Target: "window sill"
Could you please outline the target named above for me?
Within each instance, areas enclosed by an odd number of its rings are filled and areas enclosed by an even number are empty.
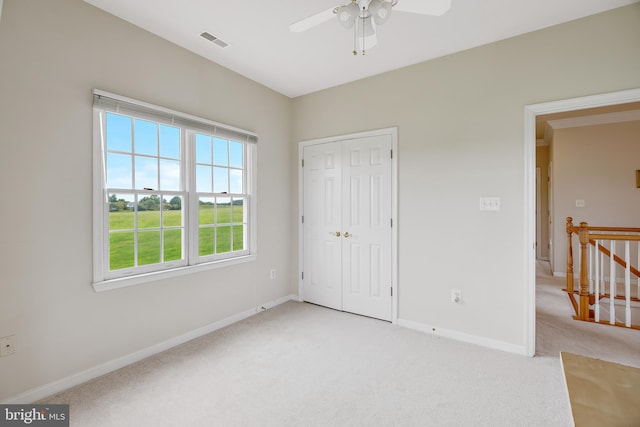
[[[102,292],[150,282],[210,270],[253,261],[257,258],[255,254],[251,254],[245,256],[228,259],[209,262],[191,266],[180,267],[167,270],[160,271],[113,279],[109,279],[102,281],[92,283],[95,292]]]

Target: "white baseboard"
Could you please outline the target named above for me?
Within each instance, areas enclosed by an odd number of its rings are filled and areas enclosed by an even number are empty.
[[[278,299],[267,302],[256,307],[175,337],[165,341],[110,361],[70,376],[30,390],[0,403],[5,404],[30,404],[67,389],[129,365],[189,341],[250,317],[268,309],[292,300],[299,301],[298,295],[289,295]]]
[[[404,319],[397,319],[397,325],[422,332],[432,335],[469,343],[489,348],[526,356],[530,356],[527,352],[525,346],[520,346],[505,342],[468,334],[457,331],[450,330],[428,325],[422,323]]]

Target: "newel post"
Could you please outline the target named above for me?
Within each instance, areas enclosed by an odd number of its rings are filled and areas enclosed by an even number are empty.
[[[574,290],[574,276],[573,265],[572,242],[572,236],[574,229],[572,222],[572,217],[567,217],[566,220],[567,246],[566,285],[566,289],[569,294],[572,294]]]
[[[587,270],[588,272],[587,259],[587,247],[589,243],[589,233],[588,224],[585,222],[581,222],[579,228],[579,237],[581,249],[580,270],[580,296],[579,319],[585,321],[589,320],[589,300],[588,277]]]

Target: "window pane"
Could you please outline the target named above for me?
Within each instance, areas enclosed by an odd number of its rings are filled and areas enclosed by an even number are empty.
[[[228,173],[229,169],[227,168],[214,167],[214,186],[213,193],[228,193],[229,191]]]
[[[157,139],[158,135],[158,127],[156,123],[138,119],[135,119],[134,124],[134,134],[135,138],[134,142],[136,154],[158,155]]]
[[[108,199],[109,207],[109,230],[124,230],[128,229],[130,230],[134,228],[134,199],[133,195],[114,194],[110,194]]]
[[[141,197],[138,202],[138,228],[160,228],[160,197],[156,195],[147,196]]]
[[[182,229],[172,229],[170,230],[164,230],[164,261],[171,261],[178,260],[182,259]]]
[[[216,227],[216,253],[225,253],[231,251],[231,227],[229,226]]]
[[[166,160],[160,160],[160,189],[170,191],[177,191],[181,190],[180,183],[180,161]]]
[[[239,168],[243,168],[243,147],[241,143],[233,141],[230,141],[230,166]]]
[[[204,227],[199,229],[199,256],[205,256],[214,254],[213,250],[214,234],[215,229],[212,227]]]
[[[201,163],[212,164],[211,147],[211,139],[208,135],[196,134],[195,138],[196,140],[196,162]]]
[[[177,159],[181,159],[180,152],[180,129],[178,128],[166,125],[159,125],[160,141],[160,156],[165,157]]]
[[[237,251],[244,250],[244,226],[242,225],[235,225],[237,226],[233,226],[233,251]]]
[[[229,169],[230,177],[230,192],[236,194],[243,193],[243,179],[242,170],[234,169]]]
[[[225,259],[249,248],[248,237],[251,233],[248,220],[248,185],[251,181],[251,172],[246,168],[252,159],[243,138],[228,139],[224,134],[218,135],[180,124],[172,124],[152,114],[141,118],[101,110],[96,104],[96,110],[104,120],[104,134],[95,134],[94,143],[103,150],[104,165],[96,162],[96,167],[104,166],[105,186],[108,197],[101,210],[95,214],[100,221],[108,214],[108,226],[101,241],[104,245],[96,253],[97,259],[108,258],[108,268],[104,275],[105,280],[123,276],[135,276],[139,271],[148,272],[166,270],[165,261],[177,265],[195,265],[199,259],[191,259],[191,248],[197,246],[197,254],[207,259]],[[198,220],[191,223],[185,213],[195,214],[191,209],[198,209]]]
[[[204,198],[200,198],[199,205],[199,224],[208,224],[213,225],[215,220],[214,215],[214,198],[206,198],[202,197]]]
[[[160,231],[140,231],[138,234],[138,265],[145,265],[159,263],[161,259],[160,256]]]
[[[231,221],[231,199],[227,198],[218,198],[216,206],[216,224],[229,224]]]
[[[196,165],[196,191],[201,192],[212,192],[212,184],[211,180],[212,172],[212,168],[209,166]]]
[[[107,155],[106,164],[107,186],[109,188],[116,188],[131,189],[133,188],[132,171],[132,156],[128,155],[108,153]]]
[[[214,156],[213,160],[215,165],[228,166],[228,140],[214,137]]]
[[[232,222],[237,223],[245,222],[244,221],[244,200],[242,199],[234,199],[233,203],[232,204]]]
[[[135,188],[138,189],[146,189],[145,188],[157,190],[158,188],[158,169],[157,158],[151,158],[147,157],[135,156]]]
[[[134,232],[117,232],[109,234],[109,266],[110,270],[115,270],[132,267],[134,266]]]
[[[111,113],[106,113],[106,149],[112,151],[121,151],[131,153],[132,151],[132,121],[130,117],[123,116]]]
[[[182,197],[178,196],[174,196],[169,199],[164,197],[163,204],[164,208],[163,215],[163,226],[168,227],[178,226],[182,226]]]

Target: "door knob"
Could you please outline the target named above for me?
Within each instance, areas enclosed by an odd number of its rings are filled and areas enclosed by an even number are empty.
[[[338,231],[334,232],[329,232],[329,234],[334,235],[337,237],[340,237],[341,233]]]
[[[345,238],[348,238],[352,236],[353,235],[348,232],[345,232],[344,235]]]

